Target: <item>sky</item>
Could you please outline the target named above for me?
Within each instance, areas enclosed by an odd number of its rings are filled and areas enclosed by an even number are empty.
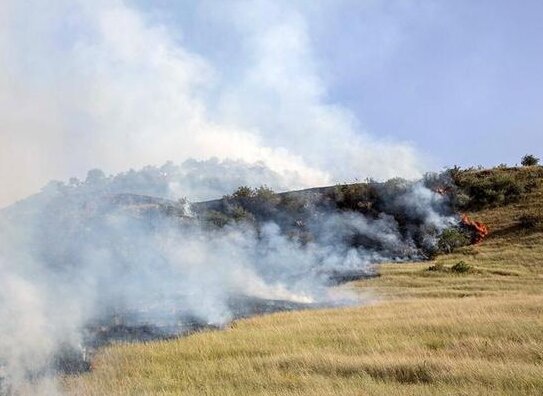
[[[540,155],[543,141],[543,76],[543,2],[532,0],[520,2],[501,0],[419,1],[415,0],[229,1],[118,0],[74,1],[3,0],[0,5],[0,179],[4,183],[0,197],[0,208],[35,192],[51,179],[83,178],[89,168],[102,168],[107,174],[173,161],[220,159],[262,163],[302,187],[373,178],[384,179],[396,176],[411,178],[448,166],[516,164],[525,153]]]
[[[511,164],[518,163],[521,156],[543,146],[543,23],[543,2],[535,0],[518,2],[505,0],[407,1],[325,1],[295,1],[296,8],[305,18],[319,74],[326,82],[329,102],[339,103],[353,111],[364,129],[377,136],[410,142],[421,151],[432,157],[434,166],[465,165],[495,165],[503,162]],[[233,49],[213,48],[216,31],[199,32],[192,44],[196,48],[203,48],[218,58]],[[171,23],[185,26],[183,12],[186,2],[162,1],[162,10],[170,13]]]

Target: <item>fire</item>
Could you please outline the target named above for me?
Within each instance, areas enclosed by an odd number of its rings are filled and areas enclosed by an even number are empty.
[[[473,236],[472,243],[476,244],[480,243],[489,233],[489,229],[487,225],[483,223],[473,220],[469,216],[465,214],[461,214],[461,224],[465,227],[469,229],[473,232]]]

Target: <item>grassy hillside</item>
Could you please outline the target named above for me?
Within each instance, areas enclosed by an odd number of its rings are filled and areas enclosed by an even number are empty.
[[[346,285],[368,296],[368,305],[351,308],[281,313],[234,322],[227,330],[205,332],[177,340],[107,347],[96,356],[91,373],[64,378],[63,383],[68,393],[93,395],[114,394],[219,394],[223,395],[320,394],[355,395],[418,394],[543,394],[543,233],[541,223],[521,226],[522,216],[540,216],[543,210],[542,168],[464,172],[459,177],[467,183],[492,177],[510,178],[528,183],[538,181],[517,199],[502,198],[484,205],[472,205],[471,217],[489,224],[492,233],[482,244],[463,248],[450,255],[438,256],[435,261],[409,264],[382,264],[379,277]],[[450,267],[462,260],[471,268],[466,272],[453,272]]]

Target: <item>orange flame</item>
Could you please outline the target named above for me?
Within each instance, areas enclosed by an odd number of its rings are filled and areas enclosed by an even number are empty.
[[[469,229],[473,232],[473,236],[472,243],[476,244],[480,243],[489,233],[489,229],[487,225],[483,223],[473,220],[469,216],[465,214],[461,214],[461,224],[465,227]]]

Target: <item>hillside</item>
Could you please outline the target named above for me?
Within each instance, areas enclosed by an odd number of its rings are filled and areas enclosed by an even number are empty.
[[[184,338],[140,344],[119,344],[104,348],[94,359],[90,373],[64,377],[63,384],[68,393],[93,395],[112,394],[217,394],[217,388],[223,395],[256,394],[335,394],[339,395],[388,394],[543,394],[543,236],[541,214],[543,210],[543,169],[530,167],[518,169],[469,170],[458,173],[455,182],[473,195],[481,193],[475,186],[477,181],[495,179],[496,184],[508,188],[484,197],[461,204],[469,208],[469,215],[490,226],[491,234],[481,244],[462,247],[450,254],[438,256],[431,262],[380,264],[378,277],[361,280],[342,286],[357,291],[367,303],[354,307],[278,313],[236,321],[225,330],[203,332]],[[522,191],[511,190],[504,179],[522,182]],[[454,271],[450,268],[461,261],[467,264]]]

